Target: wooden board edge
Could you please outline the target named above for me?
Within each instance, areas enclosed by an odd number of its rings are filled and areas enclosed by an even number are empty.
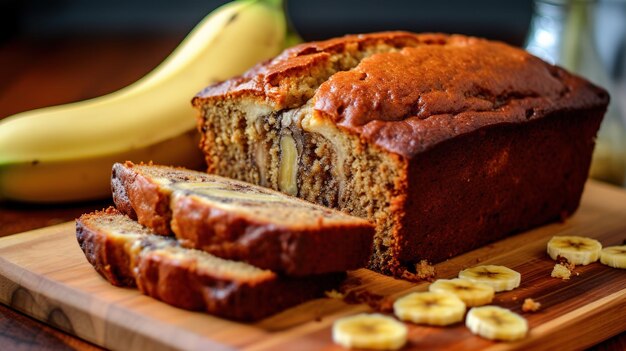
[[[590,303],[531,329],[527,338],[516,343],[499,343],[487,349],[490,351],[519,350],[547,351],[558,350],[582,350],[599,343],[616,335],[626,331],[626,313],[614,313],[618,311],[626,311],[626,288]]]
[[[38,235],[40,232],[43,235],[48,234],[54,232],[58,232],[70,230],[70,227],[72,231],[75,224],[75,220],[70,221],[50,226],[31,230],[24,232],[9,235],[0,237],[0,248],[6,247],[19,242],[25,237],[29,237],[33,235]]]
[[[159,328],[155,326],[152,332],[146,330],[154,327],[139,322],[135,329],[129,328],[120,323],[116,323],[120,318],[113,318],[114,315],[122,316],[117,307],[111,304],[99,306],[99,312],[95,313],[88,307],[93,306],[87,293],[82,299],[71,299],[72,303],[65,302],[54,293],[55,289],[43,289],[47,285],[59,284],[42,277],[37,289],[25,286],[19,282],[24,278],[11,273],[6,267],[14,267],[13,263],[0,258],[0,280],[0,303],[42,322],[52,327],[90,342],[99,346],[114,350],[121,350],[128,349],[130,344],[132,349],[141,349],[162,351],[179,350],[233,350],[228,345],[220,344],[196,334],[179,330],[183,335],[177,335],[176,340],[165,340],[159,333]],[[149,322],[145,316],[139,316],[138,321],[143,322]],[[176,344],[181,340],[187,340],[185,344]],[[36,290],[44,290],[50,293],[42,293]]]

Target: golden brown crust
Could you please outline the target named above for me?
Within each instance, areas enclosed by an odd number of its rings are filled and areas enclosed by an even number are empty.
[[[353,70],[337,73],[319,87],[314,98],[316,111],[332,120],[341,127],[357,134],[384,149],[410,158],[445,140],[491,125],[503,123],[522,123],[541,118],[554,111],[606,105],[609,101],[606,92],[519,49],[500,43],[474,38],[451,36],[445,45],[429,45],[405,48],[398,52],[382,53],[365,59]]]
[[[415,34],[404,32],[385,32],[363,35],[352,35],[321,42],[306,43],[287,50],[273,60],[261,64],[240,77],[208,87],[195,97],[193,103],[197,108],[207,101],[245,97],[261,100],[278,110],[302,105],[310,96],[301,96],[293,92],[293,80],[302,82],[315,72],[315,68],[329,64],[335,53],[351,49],[362,50],[367,46],[386,45],[398,48],[392,52],[381,52],[365,58],[354,68],[337,72],[319,86],[312,99],[316,113],[330,120],[344,130],[354,133],[385,150],[410,158],[445,140],[491,125],[506,123],[521,123],[541,118],[555,111],[566,109],[601,108],[608,104],[608,94],[602,89],[557,67],[548,64],[522,50],[497,42],[457,35],[427,34]]]
[[[89,263],[94,267],[97,272],[113,285],[118,286],[135,286],[135,280],[131,269],[129,257],[123,246],[118,245],[112,238],[98,231],[93,229],[93,222],[104,216],[119,215],[118,211],[112,207],[106,209],[83,215],[76,220],[76,234],[77,240]]]
[[[113,187],[121,187],[128,196],[116,199],[115,204],[124,213],[130,208],[137,214],[138,222],[152,229],[159,234],[168,234],[173,231],[185,246],[200,249],[220,257],[248,262],[261,268],[274,270],[292,276],[300,276],[352,270],[366,266],[371,251],[374,228],[372,224],[359,218],[351,218],[344,214],[345,220],[337,223],[321,217],[311,226],[296,222],[282,223],[278,220],[262,220],[233,210],[216,208],[209,202],[200,201],[192,196],[179,196],[172,200],[172,190],[165,186],[158,185],[152,178],[129,161],[124,164],[115,164],[113,168]],[[174,168],[162,166],[154,166],[166,171]],[[329,209],[324,209],[325,213],[340,214]],[[305,206],[316,206],[307,202]],[[304,207],[303,211],[312,212]],[[276,206],[268,202],[267,206]]]
[[[350,35],[325,41],[304,43],[288,49],[275,58],[259,64],[254,67],[241,76],[209,86],[199,93],[193,100],[194,106],[199,106],[207,99],[222,99],[245,96],[265,100],[278,110],[301,105],[304,101],[290,99],[289,85],[283,84],[283,80],[298,79],[309,76],[315,67],[327,64],[332,58],[332,54],[340,53],[350,50],[361,50],[384,43],[393,46],[400,47],[416,45],[420,43],[429,44],[444,41],[447,36],[440,34],[423,34],[419,36],[406,32],[383,32],[368,34]]]
[[[77,239],[88,260],[101,275],[112,284],[118,286],[137,286],[143,293],[178,307],[194,310],[203,310],[215,315],[232,319],[251,321],[260,319],[300,303],[323,295],[324,291],[334,289],[344,278],[346,273],[336,273],[300,278],[281,277],[273,272],[257,270],[258,273],[237,277],[230,274],[202,267],[201,257],[209,254],[192,254],[190,250],[182,249],[182,258],[175,255],[163,253],[170,247],[179,247],[174,240],[150,235],[146,229],[139,226],[114,208],[109,208],[105,210],[83,215],[77,221]],[[160,247],[152,247],[164,241],[168,244]],[[141,229],[135,231],[127,227]]]
[[[156,233],[162,235],[171,235],[170,223],[171,219],[171,211],[169,205],[169,193],[163,191],[148,179],[140,174],[132,171],[134,164],[127,160],[124,164],[117,163],[113,165],[111,182],[112,186],[113,200],[116,208],[133,219],[135,219],[141,224],[150,228]]]
[[[299,276],[357,269],[365,267],[368,261],[374,232],[372,226],[336,225],[323,225],[319,228],[311,228],[295,229],[269,223],[257,222],[240,214],[212,207],[194,197],[177,197],[172,202],[173,215],[172,228],[183,245],[205,251],[220,257],[247,262],[255,266],[281,272],[291,276]]]
[[[124,213],[132,219],[137,220],[137,215],[131,204],[131,201],[125,184],[132,184],[134,175],[130,172],[126,172],[125,169],[117,167],[114,165],[112,169],[111,184],[112,195],[113,201],[117,209],[118,209]]]
[[[231,319],[247,321],[255,321],[276,313],[295,305],[322,296],[325,291],[336,288],[345,277],[345,273],[336,273],[298,278],[283,277],[255,282],[240,282],[223,279],[217,279],[213,276],[197,270],[190,264],[183,261],[164,260],[157,255],[147,254],[140,262],[137,268],[137,286],[144,294],[181,308],[193,310],[204,310],[211,314]]]

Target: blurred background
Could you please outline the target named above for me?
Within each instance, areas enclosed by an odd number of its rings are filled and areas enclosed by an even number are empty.
[[[140,51],[162,46],[169,44],[169,51],[207,14],[227,0],[187,0],[169,1],[165,0],[103,1],[73,0],[0,0],[0,64],[0,90],[13,83],[6,75],[17,68],[3,63],[14,63],[7,57],[17,41],[24,46],[40,46],[33,54],[43,60],[48,50],[69,45],[79,50],[81,46],[92,47],[129,43]],[[429,31],[475,35],[504,41],[517,46],[525,46],[532,27],[533,13],[538,14],[533,0],[513,0],[509,1],[489,0],[470,1],[462,0],[437,1],[403,0],[319,0],[315,1],[289,0],[287,9],[294,26],[305,40],[317,40],[345,34],[397,29],[419,32]],[[563,0],[550,0],[537,3],[562,4],[577,2],[589,4],[595,43],[604,69],[613,81],[622,81],[626,68],[626,0],[571,1]],[[98,60],[98,49],[84,55],[88,58]],[[11,111],[1,110],[0,117]]]
[[[532,1],[524,0],[503,1],[495,0],[467,1],[462,0],[442,1],[378,0],[320,0],[314,1],[288,0],[288,10],[295,26],[306,40],[321,39],[351,33],[395,29],[418,31],[437,31],[465,33],[495,38],[522,45],[532,14]],[[125,1],[121,0],[99,1],[75,0],[2,0],[1,23],[4,40],[19,36],[37,38],[75,35],[184,35],[201,19],[216,7],[228,1],[222,0],[180,0],[176,1],[158,0],[151,1],[143,0]]]
[[[221,0],[133,0],[88,1],[84,0],[0,0],[0,118],[34,108],[84,99],[108,93],[131,83],[148,72],[166,57],[184,37],[206,14],[227,1]],[[600,136],[599,152],[604,149],[613,152],[612,160],[606,162],[613,168],[600,173],[616,173],[603,179],[623,185],[626,180],[626,93],[626,0],[513,0],[509,1],[491,0],[468,1],[464,0],[435,1],[403,0],[320,0],[314,1],[288,0],[287,11],[293,26],[304,40],[317,40],[346,34],[388,30],[459,33],[499,40],[525,48],[550,62],[562,65],[609,89],[613,97],[606,124]]]
[[[169,1],[165,0],[103,1],[73,0],[0,0],[0,48],[5,49],[16,42],[30,43],[52,49],[60,43],[75,40],[78,44],[81,40],[110,45],[116,42],[157,41],[173,43],[171,49],[207,14],[228,1],[222,0],[187,0]],[[513,0],[509,1],[489,0],[470,1],[462,0],[437,1],[403,0],[319,0],[315,1],[289,0],[287,10],[295,28],[305,40],[317,40],[345,34],[398,29],[419,32],[427,31],[468,34],[504,41],[517,46],[525,46],[529,37],[533,15],[537,7],[533,0]],[[613,80],[622,79],[625,70],[626,0],[612,0],[584,1],[575,1],[589,4],[592,12],[594,39],[604,68]],[[0,78],[6,77],[7,72],[14,71],[15,67],[2,65]],[[550,0],[537,3],[564,4],[572,2],[565,0]],[[6,88],[12,81],[2,78],[0,88]],[[93,59],[97,59],[96,52],[92,52]],[[5,63],[8,59],[4,57],[0,63]],[[6,57],[6,49],[1,52]]]

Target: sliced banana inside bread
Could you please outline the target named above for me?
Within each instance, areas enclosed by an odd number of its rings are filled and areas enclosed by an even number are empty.
[[[297,278],[281,277],[272,271],[261,269],[246,263],[222,259],[201,251],[183,248],[174,238],[158,235],[113,208],[82,215],[76,222],[77,239],[88,260],[101,275],[111,283],[118,286],[137,286],[142,293],[178,307],[194,310],[204,310],[218,316],[240,320],[257,320],[303,302],[322,295],[324,291],[335,288],[346,274],[338,273]]]
[[[115,164],[113,168],[112,184],[115,203],[118,209],[161,234],[169,234],[172,230],[183,246],[200,249],[221,257],[245,261],[256,266],[298,276],[343,271],[364,267],[367,263],[371,251],[374,229],[368,221],[298,199],[269,189],[234,180],[184,169],[153,165],[135,165],[128,162],[124,164]]]

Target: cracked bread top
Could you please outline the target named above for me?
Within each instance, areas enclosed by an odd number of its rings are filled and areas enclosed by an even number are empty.
[[[272,60],[259,64],[241,76],[207,87],[194,98],[193,104],[197,107],[217,101],[244,98],[251,98],[269,105],[275,110],[299,107],[307,103],[312,106],[315,117],[333,124],[389,151],[409,158],[447,139],[491,125],[503,123],[520,123],[544,117],[554,111],[605,108],[609,100],[607,92],[583,79],[545,62],[520,49],[498,42],[458,35],[430,34],[416,34],[405,32],[384,32],[361,35],[352,35],[320,42],[305,43],[288,49]]]

